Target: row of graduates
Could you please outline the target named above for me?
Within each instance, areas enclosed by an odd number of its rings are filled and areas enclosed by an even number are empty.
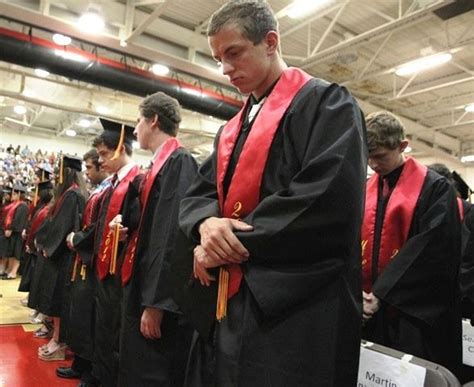
[[[28,233],[28,250],[34,261],[29,289],[28,306],[53,319],[54,332],[50,342],[38,348],[38,357],[44,361],[63,360],[68,347],[75,353],[72,367],[58,367],[57,376],[67,378],[81,377],[80,386],[118,386],[148,385],[182,385],[192,331],[189,324],[185,324],[172,297],[169,272],[176,239],[179,204],[196,173],[197,165],[191,154],[182,147],[176,137],[181,116],[178,102],[163,93],[156,93],[146,98],[140,106],[140,116],[135,128],[105,119],[100,119],[104,132],[94,140],[94,149],[84,155],[84,160],[66,155],[62,159],[57,177],[56,198],[51,206],[41,202],[35,210]],[[136,136],[141,147],[153,153],[152,165],[144,172],[131,159],[132,143]],[[82,172],[82,160],[86,166],[86,174],[96,188],[87,199]]]

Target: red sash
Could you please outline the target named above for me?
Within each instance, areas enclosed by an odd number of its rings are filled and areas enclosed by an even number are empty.
[[[462,199],[458,197],[457,200],[458,208],[461,222],[463,222],[464,218],[464,210],[463,201]]]
[[[427,173],[427,168],[408,156],[398,181],[389,198],[384,217],[381,234],[377,272],[381,273],[403,246],[407,239],[414,213]],[[371,293],[372,285],[372,263],[378,193],[380,175],[374,174],[367,183],[365,213],[362,228],[362,260],[363,290]]]
[[[260,201],[260,190],[263,174],[271,145],[282,118],[296,95],[312,77],[300,69],[294,68],[287,68],[283,73],[265,102],[256,118],[239,158],[226,196],[224,199],[223,184],[231,156],[241,128],[243,117],[247,104],[226,125],[219,139],[217,165],[217,188],[220,208],[222,217],[238,219],[243,218],[253,211]],[[232,264],[226,266],[230,274],[227,298],[229,299],[238,292],[243,274],[240,265]]]
[[[28,234],[27,238],[26,243],[31,249],[34,239],[35,235],[39,228],[45,220],[47,218],[50,207],[47,203],[41,209],[37,211],[33,217]]]
[[[100,280],[104,279],[109,271],[109,267],[112,260],[113,230],[110,231],[109,224],[115,216],[119,214],[121,208],[129,187],[129,185],[140,171],[139,166],[134,166],[113,190],[112,196],[107,209],[102,237],[102,241],[99,252],[99,259],[96,260],[96,269]]]
[[[6,214],[4,222],[4,226],[3,229],[5,230],[9,230],[12,222],[13,221],[16,210],[20,205],[24,203],[24,202],[20,200],[12,202],[8,205],[8,209],[6,210]]]
[[[122,267],[121,275],[122,277],[122,286],[126,285],[130,279],[133,271],[133,267],[135,259],[138,237],[140,234],[141,225],[151,189],[156,178],[169,158],[181,145],[175,137],[169,139],[164,143],[160,152],[151,169],[146,174],[144,182],[141,187],[140,197],[141,209],[140,223],[138,229],[131,235],[130,240]]]

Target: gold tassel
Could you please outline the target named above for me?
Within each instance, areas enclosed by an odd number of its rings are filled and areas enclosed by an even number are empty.
[[[71,282],[74,282],[76,277],[77,271],[78,262],[79,260],[77,254],[74,261],[74,263],[73,270],[71,278]]]
[[[81,275],[83,282],[86,278],[87,271],[86,268],[87,268],[86,265],[83,264],[81,267],[80,275]]]
[[[219,279],[217,300],[216,313],[216,318],[219,322],[226,317],[227,311],[227,300],[229,283],[229,279],[230,275],[228,270],[222,266],[219,271]]]
[[[124,144],[125,134],[125,126],[126,125],[122,124],[120,136],[118,145],[112,158],[111,159],[111,160],[115,160],[120,157],[120,153],[122,148]]]
[[[119,239],[120,226],[118,223],[114,231],[113,245],[112,258],[111,260],[109,273],[111,274],[115,274],[116,270],[116,264],[118,251]]]
[[[63,156],[60,161],[60,165],[59,178],[59,184],[62,184],[64,179],[63,162]]]
[[[38,198],[39,189],[38,184],[35,189],[35,192],[33,202],[33,206],[35,207],[37,206]]]
[[[43,169],[42,171],[41,182],[44,182],[45,180],[45,173]]]

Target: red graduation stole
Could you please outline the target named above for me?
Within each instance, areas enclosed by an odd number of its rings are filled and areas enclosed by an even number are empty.
[[[224,199],[223,185],[230,159],[241,128],[242,122],[248,101],[236,116],[231,119],[225,126],[219,139],[217,157],[217,190],[220,208],[222,217],[227,218],[241,219],[253,211],[260,201],[260,190],[263,174],[271,145],[282,118],[296,95],[312,77],[300,69],[294,68],[287,68],[283,73],[265,102],[256,118],[239,158],[226,196]],[[243,275],[240,265],[230,264],[220,269],[216,318],[219,320],[226,316],[226,301],[238,292]]]
[[[457,200],[458,208],[461,222],[463,222],[464,218],[464,208],[462,199],[458,197]]]
[[[384,217],[381,235],[377,273],[382,272],[389,263],[398,253],[405,243],[407,239],[414,213],[427,173],[428,168],[408,156],[398,181],[389,198]],[[379,181],[380,175],[374,174],[369,180],[367,184],[365,209],[364,220],[362,226],[362,264],[363,290],[371,293],[372,285],[372,268],[373,246],[375,235],[375,228]]]
[[[49,204],[45,204],[40,210],[36,212],[32,219],[26,242],[27,245],[30,246],[32,245],[35,235],[39,228],[45,220],[47,218],[50,208]]]
[[[168,139],[162,146],[161,150],[151,169],[147,173],[141,186],[140,192],[141,214],[139,228],[132,233],[123,264],[121,274],[122,278],[122,286],[125,286],[129,281],[132,275],[136,252],[138,237],[140,233],[141,225],[151,189],[156,178],[169,158],[177,149],[181,147],[179,140],[173,137]]]
[[[18,200],[11,203],[7,206],[6,214],[4,222],[4,226],[3,229],[5,230],[9,230],[15,214],[16,210],[20,205],[24,203],[23,201],[19,200]]]
[[[114,189],[107,209],[102,237],[102,242],[99,251],[99,259],[96,260],[96,269],[100,280],[102,280],[106,277],[107,273],[114,274],[115,270],[113,256],[113,248],[114,231],[109,229],[109,224],[115,216],[119,214],[130,184],[137,175],[139,174],[140,170],[138,166],[134,166],[128,173],[119,183]]]

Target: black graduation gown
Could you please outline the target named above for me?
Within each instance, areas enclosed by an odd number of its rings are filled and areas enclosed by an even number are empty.
[[[7,255],[4,257],[9,258],[13,257],[20,260],[22,255],[24,242],[21,235],[23,230],[26,228],[28,217],[28,205],[24,202],[16,208],[12,221],[10,225],[10,229],[12,233],[10,237],[6,239],[8,248],[6,250]]]
[[[461,326],[458,277],[460,261],[460,224],[455,193],[447,180],[432,171],[428,170],[415,210],[407,241],[396,256],[378,276],[373,284],[372,292],[381,300],[381,308],[366,325],[363,331],[363,337],[368,340],[441,364],[455,372],[460,362],[461,350]],[[375,234],[381,233],[380,228]]]
[[[253,226],[255,231],[235,233],[250,253],[249,261],[242,265],[244,276],[241,291],[229,301],[227,317],[215,327],[215,359],[207,359],[202,356],[208,349],[194,345],[189,364],[187,385],[246,386],[352,386],[356,384],[359,358],[361,314],[360,249],[360,226],[362,220],[367,158],[364,118],[357,104],[345,88],[319,80],[313,79],[299,91],[282,119],[271,146],[261,185],[259,204],[243,221]],[[180,225],[188,239],[198,240],[197,227],[202,220],[211,216],[220,216],[216,186],[216,156],[215,152],[200,168],[198,176],[182,202],[180,212]],[[183,254],[176,269],[177,301],[184,311],[205,336],[209,332],[209,322],[215,318],[215,287],[206,290],[196,281],[190,280],[192,269],[192,255]],[[214,381],[200,379],[203,375],[193,374],[193,365],[203,364],[197,371],[206,372],[208,361],[216,361]]]
[[[29,252],[25,251],[28,240],[25,243],[24,259],[21,264],[22,268],[22,274],[20,283],[18,291],[23,292],[29,292],[32,287],[33,279],[35,275],[35,270],[37,258],[34,243],[29,243]],[[30,223],[27,228],[27,234],[31,233],[30,232],[31,223],[35,216],[37,214],[43,209],[46,204],[39,203],[35,209],[31,217]],[[30,237],[32,237],[34,241],[34,235]]]
[[[120,272],[126,245],[120,241],[118,249],[116,275],[108,275],[101,281],[96,273],[95,296],[94,347],[93,366],[93,375],[100,380],[102,387],[117,387],[118,382],[121,315],[122,290]],[[112,190],[104,194],[96,226],[94,244],[94,257],[98,257],[105,222],[106,212],[111,198]],[[128,214],[132,217],[139,218],[139,209],[131,206],[136,206],[135,200],[140,178],[136,178],[133,183],[129,185],[129,190],[124,199],[120,213]],[[136,224],[138,219],[130,220],[124,219],[125,224]]]
[[[98,208],[100,205],[100,198],[97,198],[97,202],[91,210],[91,221],[89,225],[81,230],[75,233],[72,242],[76,253],[80,255],[81,263],[76,269],[76,274],[71,284],[69,316],[69,334],[67,342],[72,351],[81,358],[89,361],[93,360],[94,347],[93,338],[95,313],[95,302],[94,297],[96,280],[94,266],[94,239],[98,214]],[[80,274],[82,264],[86,265],[84,276]],[[92,195],[89,200],[94,200]],[[100,192],[95,195],[101,195]]]
[[[187,150],[180,148],[171,155],[154,181],[144,213],[137,246],[137,253],[132,277],[124,289],[122,329],[121,333],[119,386],[138,386],[182,386],[192,330],[180,317],[178,307],[172,298],[172,290],[170,282],[170,269],[174,256],[174,251],[178,226],[178,212],[180,202],[196,174],[197,164]],[[162,309],[164,313],[161,329],[162,337],[156,340],[148,340],[139,332],[142,312],[146,306]]]
[[[73,263],[73,254],[68,248],[66,244],[66,238],[69,233],[80,229],[80,221],[85,204],[85,199],[78,189],[72,189],[64,193],[63,201],[53,217],[48,217],[45,227],[41,227],[37,234],[38,249],[46,251],[47,255],[44,259],[40,282],[40,289],[37,310],[46,315],[61,318],[61,325],[60,340],[67,340],[69,309],[69,301],[71,279],[70,275]]]

